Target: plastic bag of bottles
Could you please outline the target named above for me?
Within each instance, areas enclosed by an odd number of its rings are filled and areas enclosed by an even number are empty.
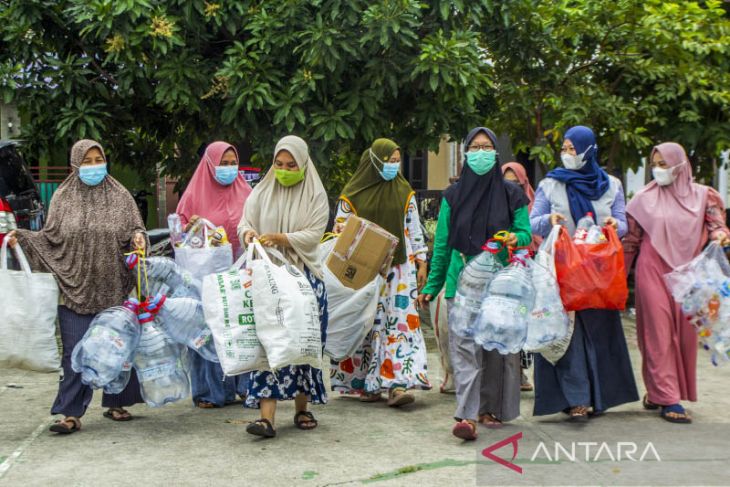
[[[190,385],[186,362],[186,347],[173,342],[154,320],[143,323],[141,335],[134,360],[134,366],[138,376],[141,394],[146,403],[152,407],[160,407],[168,403],[175,402],[190,395]]]
[[[96,315],[84,336],[74,348],[71,359],[72,367],[75,372],[80,373],[82,382],[95,389],[105,387],[116,379],[121,373],[125,363],[130,362],[140,339],[140,328],[137,316],[138,303],[134,300],[129,300],[122,306],[112,307]]]
[[[535,292],[531,279],[531,262],[527,251],[519,251],[511,258],[511,264],[499,272],[490,283],[487,296],[480,308],[474,340],[486,350],[495,350],[502,354],[518,353],[523,347],[527,336],[527,322],[528,316],[533,307],[535,296]]]
[[[478,317],[482,303],[486,296],[488,287],[495,275],[503,268],[496,255],[501,248],[501,244],[492,240],[485,245],[484,251],[467,263],[459,275],[455,297],[448,310],[449,330],[460,337],[472,337],[475,331]]]
[[[570,320],[561,300],[560,293],[555,273],[553,258],[554,244],[561,227],[556,226],[548,237],[542,244],[534,260],[532,267],[532,280],[535,291],[535,298],[534,305],[528,317],[528,323],[527,336],[524,348],[526,351],[541,352],[547,349],[563,339],[570,331]]]
[[[152,301],[151,306],[155,308],[159,307],[155,320],[164,332],[176,343],[187,346],[206,360],[214,362],[219,362],[210,328],[206,324],[201,300],[186,297],[174,298],[167,298],[163,295],[157,295]]]
[[[682,311],[696,330],[704,349],[711,353],[711,361],[715,366],[730,362],[730,266],[723,250],[719,245],[713,242],[706,247],[701,254],[691,261],[664,276],[668,288],[677,302],[681,305]]]
[[[607,239],[601,227],[596,224],[593,213],[589,211],[584,217],[580,219],[576,226],[576,230],[574,236],[574,243],[579,244],[598,244],[607,242]]]

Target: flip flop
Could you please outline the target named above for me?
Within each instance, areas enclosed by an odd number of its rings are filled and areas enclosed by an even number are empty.
[[[213,409],[218,407],[214,404],[206,401],[198,401],[196,405],[198,408],[203,409]]]
[[[586,423],[589,419],[588,412],[588,408],[584,406],[577,406],[570,409],[568,421],[576,423]]]
[[[122,408],[110,408],[102,414],[103,416],[114,421],[118,421],[123,422],[129,421],[133,419],[132,415],[127,411]],[[115,412],[122,416],[115,416],[114,414]]]
[[[642,405],[644,409],[649,410],[656,410],[660,408],[660,406],[656,404],[652,403],[648,400],[648,394],[645,394],[642,400]]]
[[[684,408],[679,404],[673,404],[675,405],[662,406],[661,417],[667,421],[672,423],[683,424],[688,424],[692,422],[691,418],[689,416]],[[684,417],[672,417],[668,415],[672,413],[684,415]]]
[[[295,414],[294,420],[294,424],[298,429],[305,430],[310,430],[314,429],[318,426],[318,422],[310,411],[300,411]],[[306,423],[313,424],[314,425],[307,426]],[[302,417],[306,418],[303,420],[299,419]]]
[[[372,403],[380,401],[382,397],[381,393],[366,393],[364,392],[360,394],[360,399],[359,397],[360,402],[368,403]]]
[[[268,438],[272,438],[276,436],[276,432],[273,427],[271,423],[268,419],[262,418],[249,424],[246,428],[247,433],[257,436]]]
[[[415,401],[415,397],[404,389],[396,389],[392,391],[388,400],[388,407],[398,407],[413,403]]]
[[[56,433],[63,434],[71,434],[81,429],[81,423],[79,419],[70,417],[68,417],[63,420],[57,420],[50,426],[49,430]],[[68,426],[69,421],[73,425]]]
[[[491,413],[487,413],[479,417],[479,422],[487,427],[487,428],[496,429],[502,428],[505,425]]]
[[[452,430],[452,434],[457,437],[465,441],[473,441],[477,439],[478,435],[476,431],[476,426],[465,420],[457,423]]]

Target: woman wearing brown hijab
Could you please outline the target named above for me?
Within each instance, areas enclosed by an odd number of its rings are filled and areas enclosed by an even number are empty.
[[[73,349],[83,336],[96,314],[111,306],[120,305],[135,285],[124,263],[124,253],[136,248],[144,249],[146,245],[145,228],[136,204],[128,190],[106,172],[106,157],[100,144],[91,140],[80,140],[71,149],[72,172],[60,186],[52,198],[45,227],[39,232],[18,230],[9,234],[9,245],[20,244],[34,269],[55,274],[63,299],[58,312],[63,350],[63,375],[51,414],[64,414],[64,419],[53,424],[50,430],[59,433],[73,433],[81,428],[80,418],[84,414],[92,398],[93,390],[81,382],[81,375],[74,372],[71,366],[71,356]],[[102,405],[110,409],[103,415],[117,421],[126,421],[133,417],[123,408],[143,401],[140,394],[138,381],[133,370],[129,384],[120,394],[103,396]]]

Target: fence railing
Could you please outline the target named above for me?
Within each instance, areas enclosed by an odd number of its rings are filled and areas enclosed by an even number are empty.
[[[70,171],[70,167],[66,166],[30,166],[30,172],[36,185],[45,208],[49,207],[51,199],[53,195],[60,185],[62,181],[66,179]]]
[[[30,166],[30,172],[35,182],[40,183],[60,183],[67,177],[70,171],[70,166]]]

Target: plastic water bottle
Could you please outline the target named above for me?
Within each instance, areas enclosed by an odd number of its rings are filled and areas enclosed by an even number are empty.
[[[167,298],[162,305],[157,315],[156,320],[165,333],[176,342],[190,348],[206,360],[214,362],[219,362],[210,328],[206,324],[204,316],[202,302],[192,298],[180,297],[182,298]]]
[[[181,400],[190,394],[189,378],[183,360],[183,355],[186,349],[170,340],[153,320],[142,325],[142,333],[134,360],[134,364],[140,383],[140,389],[142,396],[147,404],[152,407],[159,407],[165,404]]]
[[[551,270],[540,262],[534,261],[532,268],[532,281],[535,291],[535,297],[534,304],[527,320],[527,334],[524,349],[528,351],[538,351],[551,343],[564,337],[569,331],[569,318],[563,306],[556,279]]]
[[[181,221],[180,217],[177,213],[173,213],[167,216],[168,227],[170,234],[170,239],[173,246],[174,247],[178,246],[182,241],[183,237],[183,230]]]
[[[577,222],[576,229],[574,236],[574,243],[586,243],[587,236],[589,231],[596,223],[592,212],[588,212],[586,215]]]
[[[502,354],[517,353],[523,348],[527,334],[527,318],[534,305],[535,293],[531,280],[530,271],[530,263],[526,252],[521,252],[515,255],[513,263],[495,276],[488,288],[488,294],[481,306],[474,338],[475,342],[487,350],[495,350]]]
[[[130,300],[123,306],[112,307],[99,313],[92,321],[87,332],[74,348],[71,359],[73,371],[81,374],[81,381],[95,389],[104,387],[116,379],[120,374],[125,363],[130,361],[140,340],[140,328],[136,313],[137,303]]]
[[[449,310],[448,318],[451,331],[456,334],[463,337],[472,337],[476,326],[476,319],[478,315],[489,284],[502,266],[495,256],[500,247],[497,242],[490,242],[486,245],[490,248],[483,252],[466,264],[459,276],[456,292],[453,303]]]
[[[164,284],[166,288],[165,294],[170,297],[194,297],[200,300],[201,290],[201,282],[177,264],[174,260],[167,257],[150,257],[145,260],[147,268],[147,277],[151,281],[150,285],[151,295],[160,292],[160,283]]]

